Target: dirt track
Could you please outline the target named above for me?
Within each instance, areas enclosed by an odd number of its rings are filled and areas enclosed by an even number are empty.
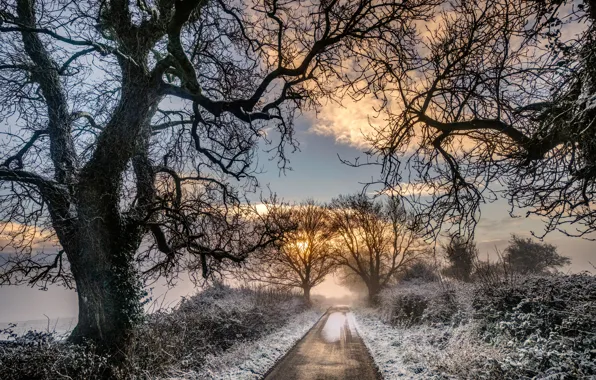
[[[362,340],[350,322],[348,316],[349,308],[331,308],[322,318],[292,350],[265,376],[265,380],[321,380],[325,379],[360,380],[375,380],[380,378],[373,362]]]

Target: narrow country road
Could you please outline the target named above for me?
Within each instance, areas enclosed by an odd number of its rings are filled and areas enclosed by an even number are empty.
[[[322,380],[332,379],[353,380],[375,380],[380,378],[375,366],[361,338],[349,318],[349,309],[345,307],[336,307],[330,309],[296,346],[265,376],[265,380]]]

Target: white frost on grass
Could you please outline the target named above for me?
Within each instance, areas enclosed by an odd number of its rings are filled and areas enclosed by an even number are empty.
[[[355,326],[360,336],[364,342],[380,372],[385,379],[401,378],[408,379],[412,379],[416,377],[415,373],[408,370],[403,362],[403,359],[398,351],[401,344],[401,340],[396,329],[383,323],[379,318],[371,314],[371,312],[366,313],[360,310],[350,314],[350,325]]]
[[[381,373],[385,379],[389,379],[474,378],[472,372],[503,356],[499,350],[478,340],[473,324],[468,324],[458,327],[421,325],[397,327],[384,323],[373,309],[355,310],[355,321],[351,321],[356,327]]]
[[[206,366],[197,372],[178,374],[170,379],[198,379],[227,380],[248,380],[259,379],[301,339],[320,318],[324,312],[320,310],[313,309],[300,314],[290,320],[286,325],[275,332],[252,342],[241,342],[220,355],[211,355],[206,358]]]

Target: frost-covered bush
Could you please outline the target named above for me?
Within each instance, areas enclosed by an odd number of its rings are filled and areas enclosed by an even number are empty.
[[[421,320],[424,313],[428,306],[429,301],[430,300],[423,295],[419,294],[413,293],[405,293],[397,296],[391,300],[390,311],[391,316],[390,321],[394,324],[398,322],[413,323],[419,323]]]
[[[98,378],[129,379],[154,378],[167,375],[171,371],[196,370],[205,364],[206,358],[216,356],[240,342],[252,341],[284,325],[292,317],[307,309],[301,297],[291,293],[266,289],[234,289],[221,285],[215,285],[194,296],[184,300],[178,307],[168,312],[160,311],[147,316],[145,323],[137,329],[126,367],[116,369],[109,366],[106,358],[96,353],[93,348],[74,345],[55,339],[55,334],[31,332],[18,337],[11,329],[0,330],[0,380],[30,379],[94,379]]]
[[[596,277],[587,274],[569,275],[549,275],[537,277],[511,276],[504,272],[495,274],[494,272],[474,284],[411,283],[405,286],[400,284],[381,293],[379,310],[368,310],[369,315],[377,315],[392,327],[385,325],[377,329],[373,319],[360,312],[362,324],[380,345],[378,349],[372,348],[384,361],[379,364],[387,374],[417,378],[468,379],[569,379],[596,378]]]
[[[306,309],[302,298],[290,293],[265,289],[232,289],[222,285],[216,285],[193,297],[184,300],[175,310],[165,313],[160,312],[150,315],[148,323],[139,330],[134,349],[139,368],[148,366],[143,363],[158,363],[161,371],[174,367],[180,370],[188,370],[200,368],[208,355],[224,351],[239,341],[249,341],[264,335],[286,323],[289,318]],[[159,350],[153,349],[160,346]]]
[[[439,281],[440,277],[439,276],[437,267],[431,263],[424,261],[420,260],[415,262],[403,270],[402,272],[397,275],[397,280],[400,282],[405,282],[405,283],[414,281],[425,282],[432,282]]]
[[[500,289],[483,289],[477,293],[473,304],[477,312],[476,318],[482,323],[481,330],[482,337],[488,342],[510,348],[510,353],[503,362],[503,368],[511,374],[516,373],[529,377],[537,377],[559,376],[556,378],[579,378],[596,375],[596,277],[585,274],[532,277]]]
[[[359,329],[384,379],[503,379],[498,362],[502,355],[499,348],[493,347],[481,341],[474,330],[474,322],[452,326],[444,324],[432,324],[400,325],[390,326],[380,323],[375,313],[369,310],[356,310],[356,317]]]
[[[380,302],[384,319],[390,324],[442,323],[457,324],[464,318],[462,310],[466,309],[460,296],[467,293],[463,292],[458,293],[453,286],[448,286],[444,284],[436,282],[427,283],[421,282],[409,282],[384,290],[380,296]],[[464,288],[464,284],[456,286]]]
[[[17,325],[12,325],[5,329],[0,329],[0,338],[8,338],[12,340],[0,342],[0,379],[10,379],[35,380],[68,378],[77,379],[100,379],[116,375],[115,370],[108,365],[106,358],[95,353],[94,347],[85,347],[58,342],[55,338],[55,334],[47,332],[30,331],[22,335],[17,335],[13,329]]]

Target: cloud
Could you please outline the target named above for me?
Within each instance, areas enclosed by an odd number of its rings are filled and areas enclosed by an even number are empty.
[[[443,192],[436,192],[431,185],[423,183],[407,183],[403,182],[398,185],[392,188],[381,190],[378,194],[392,195],[409,196],[424,196],[437,195]]]
[[[515,218],[508,215],[500,219],[482,218],[478,226],[479,230],[493,231],[510,230],[514,229],[514,227],[522,225],[527,218]]]
[[[42,249],[51,246],[55,246],[57,242],[51,230],[41,228],[41,227],[26,225],[14,222],[1,222],[0,227],[0,252],[10,246],[15,247],[30,246],[34,249]]]
[[[381,107],[382,103],[380,100],[369,97],[365,97],[357,101],[350,99],[345,99],[341,105],[336,103],[329,103],[325,105],[312,122],[310,132],[320,135],[334,137],[337,143],[349,145],[361,149],[365,149],[370,147],[370,143],[367,138],[375,135],[375,128],[381,127],[384,121],[379,115],[378,111]]]

